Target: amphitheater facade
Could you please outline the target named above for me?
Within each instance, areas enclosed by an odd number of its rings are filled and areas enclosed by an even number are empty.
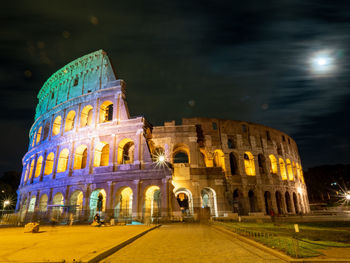
[[[144,117],[130,117],[125,95],[125,82],[116,78],[113,68],[106,53],[100,50],[75,60],[54,73],[45,83],[39,93],[34,124],[29,131],[30,143],[28,151],[24,156],[22,177],[18,191],[17,209],[23,219],[36,217],[41,219],[68,214],[76,220],[84,221],[91,220],[94,214],[99,213],[106,219],[143,221],[147,219],[170,220],[187,217],[197,219],[204,216],[223,217],[248,216],[259,215],[309,213],[309,204],[296,142],[285,133],[262,125],[245,122],[210,118],[185,118],[179,126],[174,121],[165,122],[163,126],[152,126]]]

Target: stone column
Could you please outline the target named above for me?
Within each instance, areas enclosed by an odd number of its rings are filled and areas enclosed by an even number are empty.
[[[59,152],[60,148],[58,145],[56,148],[56,152],[54,160],[52,175],[52,179],[55,179],[57,171],[57,167],[60,151]]]
[[[89,145],[90,150],[89,153],[90,153],[88,162],[89,166],[89,174],[92,174],[93,173],[94,163],[93,163],[95,143],[93,142],[95,142],[95,138],[93,137],[90,142],[90,147]]]
[[[111,218],[113,218],[113,213],[114,212],[113,205],[113,194],[114,196],[113,187],[113,182],[111,181],[107,181],[106,201],[105,215],[106,215],[105,217],[108,221]]]
[[[167,220],[169,217],[169,200],[170,202],[169,195],[169,178],[164,178],[162,179],[161,194],[161,214],[162,220]]]
[[[73,167],[73,160],[75,147],[73,146],[75,146],[75,142],[74,141],[71,143],[71,147],[67,166],[68,172],[68,176],[71,176],[72,175]]]
[[[140,190],[140,185],[141,183],[139,179],[135,180],[133,180],[132,185],[133,196],[132,205],[132,215],[133,219],[140,219],[142,215],[142,207],[141,202],[142,198],[142,194]]]
[[[35,175],[36,168],[38,156],[38,154],[35,154],[34,164],[33,167],[32,174],[30,179],[30,183],[34,183],[33,182]]]
[[[47,151],[45,151],[43,155],[43,160],[41,169],[39,177],[39,181],[42,181],[43,179],[45,169],[46,165],[46,163]]]

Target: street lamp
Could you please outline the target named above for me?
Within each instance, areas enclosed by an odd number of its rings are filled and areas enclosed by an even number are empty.
[[[5,200],[3,203],[3,211],[6,207],[6,206],[10,205],[10,200]]]

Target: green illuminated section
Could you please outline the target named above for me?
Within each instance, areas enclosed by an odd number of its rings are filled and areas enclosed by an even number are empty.
[[[110,81],[117,80],[107,54],[102,49],[77,59],[66,65],[56,72],[45,82],[38,95],[39,102],[36,109],[35,120],[44,113],[59,104],[76,97],[93,92],[100,89],[106,88],[106,84]]]

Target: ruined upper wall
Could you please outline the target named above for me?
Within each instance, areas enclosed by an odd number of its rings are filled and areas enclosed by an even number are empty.
[[[66,65],[53,74],[44,84],[39,92],[38,97],[39,102],[36,109],[35,120],[45,112],[66,101],[84,94],[90,93],[100,89],[106,88],[108,82],[116,80],[116,76],[106,52],[102,50],[97,51],[89,54],[77,59]]]

